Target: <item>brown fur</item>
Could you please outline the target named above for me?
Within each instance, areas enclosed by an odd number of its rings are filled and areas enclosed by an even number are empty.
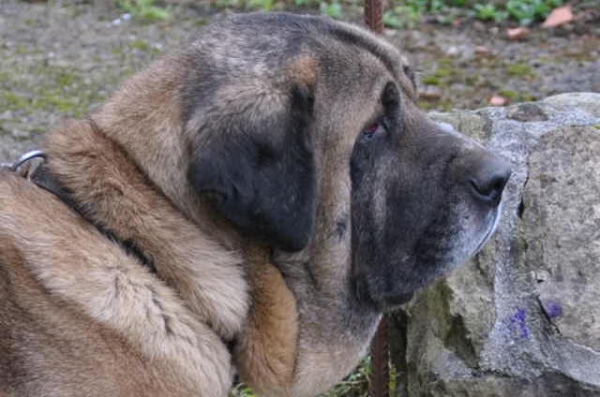
[[[236,361],[241,377],[252,381],[252,385],[256,392],[283,395],[289,395],[294,378],[294,372],[296,357],[296,346],[298,335],[297,310],[295,300],[280,272],[268,261],[267,252],[258,248],[249,253],[249,259],[252,264],[250,277],[253,291],[253,303],[244,333],[238,342]]]
[[[87,203],[86,217],[114,231],[122,241],[134,241],[140,250],[151,257],[159,277],[175,290],[199,321],[209,324],[223,339],[230,340],[239,332],[248,307],[247,287],[243,279],[242,258],[234,253],[226,251],[192,224],[152,187],[118,146],[109,140],[98,130],[94,131],[87,122],[71,122],[50,136],[46,145],[53,174],[71,191],[76,202]]]
[[[0,330],[5,336],[0,342],[2,357],[0,372],[5,378],[0,384],[4,393],[11,396],[140,395],[193,395],[220,396],[226,394],[232,374],[226,349],[216,334],[194,317],[172,290],[155,277],[135,259],[125,254],[118,245],[108,240],[90,224],[74,213],[55,197],[21,178],[4,172],[0,178],[0,260],[4,285],[2,289],[3,315]]]
[[[0,180],[6,185],[0,212],[0,263],[8,265],[8,270],[30,273],[28,278],[39,280],[42,288],[70,305],[81,306],[78,314],[94,326],[88,331],[65,331],[61,340],[52,340],[49,346],[60,350],[73,348],[81,349],[71,344],[80,339],[88,341],[86,347],[100,351],[108,345],[116,344],[105,357],[94,353],[95,360],[115,370],[106,375],[106,386],[100,380],[104,374],[95,366],[89,366],[88,374],[79,359],[51,352],[51,359],[60,363],[49,369],[41,367],[39,384],[26,381],[23,389],[9,375],[1,391],[10,395],[36,395],[38,388],[48,388],[51,395],[113,395],[110,389],[119,385],[119,395],[224,395],[231,382],[229,354],[217,336],[229,341],[241,331],[249,302],[243,267],[256,259],[256,267],[252,267],[250,284],[258,291],[246,334],[239,350],[245,374],[261,381],[265,388],[283,387],[292,380],[297,332],[293,297],[278,271],[262,257],[243,257],[226,247],[234,244],[227,240],[224,247],[190,222],[141,173],[120,147],[103,134],[112,130],[104,115],[115,101],[119,111],[109,117],[119,126],[119,138],[127,140],[128,134],[146,134],[143,141],[123,142],[131,150],[144,141],[139,150],[146,154],[152,153],[152,128],[141,131],[146,123],[167,127],[161,132],[167,136],[170,113],[167,94],[148,94],[148,103],[129,101],[124,98],[129,90],[142,90],[135,85],[145,76],[134,78],[96,118],[109,125],[97,131],[86,121],[71,121],[49,134],[45,147],[50,158],[48,167],[78,203],[85,203],[85,218],[100,223],[125,241],[135,241],[137,247],[151,258],[160,281],[56,198],[21,178],[6,174]],[[124,121],[117,119],[122,110],[125,117],[140,112],[123,104],[134,104],[146,109],[158,106],[169,110],[169,116],[153,113],[128,126],[129,118]],[[106,323],[115,330],[113,339],[94,346],[96,329]],[[18,341],[5,340],[0,345],[11,358],[20,349],[37,353]],[[155,179],[178,179],[172,174],[161,175],[167,169],[152,163]],[[12,374],[17,359],[1,362],[0,374]],[[61,308],[48,311],[69,325],[71,321]],[[23,260],[6,256],[10,252],[36,254]],[[123,342],[130,352],[113,354]],[[10,317],[1,328],[16,330]],[[132,363],[121,356],[140,357],[142,363]],[[48,243],[29,238],[33,230]],[[36,363],[26,362],[22,364],[34,370]],[[81,382],[84,378],[96,378],[94,382]],[[213,220],[199,223],[206,228]],[[56,374],[63,380],[48,380]],[[82,352],[84,360],[93,355]],[[21,289],[19,282],[11,288]]]
[[[20,261],[2,257],[0,263],[35,278],[50,295],[78,308],[81,321],[95,325],[87,331],[65,332],[63,341],[47,342],[58,350],[73,348],[76,340],[88,340],[87,347],[100,351],[111,345],[110,355],[95,354],[96,359],[117,370],[116,384],[135,382],[131,389],[120,389],[120,395],[141,394],[223,396],[232,378],[229,355],[219,337],[228,340],[240,332],[235,359],[243,378],[264,393],[274,395],[306,395],[323,388],[322,382],[312,383],[315,373],[329,383],[345,374],[364,351],[364,342],[334,354],[300,348],[314,339],[300,338],[295,298],[280,273],[263,255],[259,255],[227,222],[215,217],[187,186],[185,173],[190,161],[189,145],[203,145],[182,128],[177,96],[185,71],[192,66],[184,59],[169,56],[128,81],[93,117],[100,130],[95,132],[87,121],[71,121],[49,134],[45,148],[50,157],[48,168],[84,207],[86,219],[103,224],[122,240],[132,240],[153,261],[158,278],[115,244],[109,241],[53,196],[23,181],[4,175],[1,182],[9,184],[0,216],[13,220],[2,222],[0,240],[16,242],[18,252],[37,253]],[[272,80],[251,80],[233,87],[223,86],[217,94],[217,101],[254,101],[257,94],[264,99],[253,112],[254,117],[283,105]],[[77,394],[81,376],[97,377],[95,366],[86,375],[77,360],[52,353],[53,360],[72,363],[73,369],[59,363],[50,370],[66,381],[62,387],[43,380],[39,383],[57,395]],[[288,65],[284,78],[306,87],[314,86],[319,66],[316,60],[307,55]],[[323,175],[323,210],[332,209],[338,212],[346,188]],[[333,175],[354,138],[348,135],[346,145],[334,145],[330,154],[317,153],[319,165]],[[318,266],[313,272],[324,286],[340,283],[344,269]],[[113,353],[123,343],[143,364],[134,364]],[[108,327],[115,337],[95,346],[97,327]],[[348,126],[356,124],[373,110],[365,107],[344,122]],[[248,284],[253,290],[251,312],[246,321]],[[5,350],[25,349],[28,355],[36,352],[21,344],[3,346]],[[28,389],[7,389],[8,393],[36,395],[27,385]],[[61,309],[48,309],[67,324],[71,323]],[[323,213],[317,228],[329,228],[330,218]],[[28,236],[34,229],[40,237],[55,239],[44,243]],[[111,394],[109,388],[95,387],[97,395]],[[21,189],[28,192],[28,199],[19,198]],[[11,361],[0,372],[10,373]],[[86,361],[90,355],[84,352],[81,358]]]
[[[88,120],[67,122],[49,134],[44,148],[49,157],[44,169],[64,187],[65,202],[14,173],[0,170],[0,396],[226,396],[236,367],[243,380],[266,395],[309,396],[324,392],[354,368],[367,349],[381,315],[381,308],[356,291],[353,256],[359,248],[352,239],[352,222],[362,211],[355,209],[356,190],[351,179],[351,159],[364,130],[386,112],[381,93],[393,85],[403,127],[396,141],[406,138],[411,144],[401,146],[406,169],[419,169],[426,148],[438,143],[445,156],[434,155],[429,167],[450,156],[447,148],[452,146],[457,158],[472,160],[476,145],[445,136],[415,105],[416,92],[403,57],[390,44],[357,27],[320,18],[262,14],[236,17],[206,31],[190,47],[159,61],[130,80]],[[379,176],[365,203],[375,205],[374,216],[381,226],[394,211],[386,200],[391,180]],[[254,212],[231,215],[217,205],[249,193],[262,192],[247,201],[268,203]],[[259,224],[252,235],[242,221],[263,213],[286,214],[276,225]],[[294,232],[299,224],[311,234],[289,234],[303,243],[290,250],[265,228]],[[374,159],[384,174],[395,176],[399,169],[396,154]],[[420,270],[407,276],[399,268],[394,275],[409,286],[427,280]],[[429,178],[414,173],[404,178],[419,186]],[[308,170],[293,180],[282,171]],[[290,193],[277,202],[272,198],[291,185]],[[376,266],[372,258],[361,259],[359,266]],[[433,190],[436,196],[446,196],[439,183]],[[233,184],[233,195],[219,185]],[[140,255],[126,251],[130,242]],[[426,277],[439,271],[433,265]],[[240,208],[248,205],[242,196]],[[116,241],[101,232],[109,231]],[[442,178],[445,168],[434,177]]]

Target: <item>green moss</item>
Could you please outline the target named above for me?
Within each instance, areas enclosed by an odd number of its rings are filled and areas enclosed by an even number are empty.
[[[41,24],[41,20],[30,18],[26,19],[25,18],[24,22],[27,26],[33,28],[40,27],[42,23]]]
[[[51,91],[43,94],[33,99],[32,104],[32,108],[38,110],[57,111],[61,113],[68,113],[77,116],[83,114],[85,110],[81,108],[80,103],[75,99],[66,97],[54,91]]]
[[[5,91],[2,96],[2,100],[3,104],[1,104],[0,108],[5,107],[11,110],[19,110],[28,108],[30,105],[30,101],[25,97],[14,92],[9,91]]]
[[[454,107],[454,103],[451,99],[443,97],[437,100],[424,100],[422,99],[418,101],[419,107],[427,111],[433,110],[444,111],[451,111]]]
[[[21,44],[17,46],[16,50],[16,54],[20,55],[24,55],[28,53],[29,51],[29,50],[28,46]]]
[[[121,47],[116,47],[111,50],[112,54],[116,57],[122,57],[124,54],[123,48]]]
[[[152,55],[150,56],[155,56],[160,55],[161,51],[157,48],[152,46],[145,41],[140,39],[137,39],[132,42],[129,45],[131,49],[133,49]],[[115,54],[118,55],[123,55],[121,54]]]
[[[32,126],[29,131],[33,134],[37,134],[40,135],[46,133],[47,131],[44,127],[36,126]]]
[[[433,85],[437,86],[441,85],[441,78],[435,75],[427,75],[423,77],[422,76],[421,81],[422,83],[428,85]]]
[[[80,80],[80,76],[71,73],[66,71],[59,71],[56,76],[56,82],[59,86],[64,87],[71,86],[79,82]]]
[[[0,92],[0,109],[17,110],[26,114],[34,114],[40,111],[44,111],[77,117],[83,116],[89,110],[90,106],[103,100],[102,95],[98,93],[98,89],[85,82],[79,70],[50,65],[37,64],[18,74],[11,74],[5,70],[0,75],[0,87],[11,87]],[[39,76],[40,78],[33,81],[21,79],[23,75]]]
[[[526,63],[512,63],[507,66],[507,72],[510,76],[515,77],[532,77],[536,76],[536,74],[532,67]]]
[[[138,50],[146,52],[150,50],[151,48],[149,44],[143,40],[139,39],[135,39],[130,45],[133,49],[138,49]]]
[[[537,96],[534,95],[530,93],[524,92],[519,92],[511,90],[501,90],[498,94],[508,99],[512,102],[529,102],[534,101],[538,99]]]
[[[194,21],[194,25],[197,27],[201,27],[207,25],[210,21],[209,19],[200,17]]]
[[[0,71],[0,84],[6,83],[11,81],[11,78],[9,73],[7,72]]]
[[[457,80],[461,80],[462,76],[459,70],[457,69],[453,60],[448,58],[441,58],[437,63],[437,67],[432,73],[428,74],[421,78],[421,82],[427,85],[431,85],[443,87],[449,85]]]
[[[470,86],[475,86],[479,85],[482,81],[482,79],[480,75],[478,74],[473,74],[465,76],[465,83]]]
[[[434,74],[434,75],[440,78],[445,78],[453,76],[457,74],[456,70],[454,68],[446,67],[442,67],[444,66],[437,68]]]
[[[438,64],[441,66],[445,68],[454,68],[455,66],[455,61],[451,58],[442,58],[438,60]]]
[[[465,327],[462,317],[454,315],[450,309],[450,303],[453,299],[453,292],[449,286],[443,281],[439,281],[434,287],[429,289],[426,294],[428,307],[430,316],[435,320],[435,332],[444,342],[445,346],[452,350],[469,365],[473,367],[477,364],[477,360],[473,345],[469,338],[469,330]]]
[[[513,101],[517,98],[519,94],[515,91],[509,90],[501,90],[499,94],[504,97],[512,101]]]

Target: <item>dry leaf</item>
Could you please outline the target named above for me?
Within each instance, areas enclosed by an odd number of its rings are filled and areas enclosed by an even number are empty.
[[[572,22],[574,18],[571,6],[567,4],[567,6],[560,7],[553,10],[542,25],[545,28],[552,28],[560,26]]]
[[[490,105],[495,106],[502,106],[506,105],[508,101],[507,98],[503,97],[499,95],[494,95],[489,101]]]
[[[484,46],[476,46],[474,50],[476,54],[484,56],[490,55],[491,54],[491,50],[488,47]]]
[[[525,38],[529,35],[529,29],[525,27],[517,27],[519,28],[512,29],[508,29],[507,31],[507,35],[509,39],[509,40],[514,41],[521,40]]]
[[[438,87],[432,86],[424,86],[419,92],[419,96],[421,99],[428,100],[437,100],[441,98],[443,93],[442,92]]]

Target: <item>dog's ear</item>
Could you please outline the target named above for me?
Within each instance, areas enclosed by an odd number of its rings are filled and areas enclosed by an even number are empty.
[[[273,107],[259,97],[253,98],[253,103],[227,110],[228,117],[218,117],[220,125],[214,125],[210,137],[200,148],[196,148],[193,161],[188,171],[188,178],[197,193],[210,199],[216,208],[244,234],[254,237],[277,248],[289,251],[298,251],[306,246],[313,234],[315,214],[315,190],[316,180],[312,139],[310,131],[313,119],[314,96],[312,90],[305,85],[294,84]]]

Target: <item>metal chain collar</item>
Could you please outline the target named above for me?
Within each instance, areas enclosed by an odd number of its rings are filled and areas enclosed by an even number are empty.
[[[0,163],[0,169],[5,168],[20,175],[29,179],[32,174],[33,170],[31,168],[31,161],[35,159],[42,159],[44,162],[47,158],[47,155],[43,151],[39,150],[34,150],[24,154],[18,158],[15,162],[11,163]],[[36,166],[34,169],[38,167]]]

